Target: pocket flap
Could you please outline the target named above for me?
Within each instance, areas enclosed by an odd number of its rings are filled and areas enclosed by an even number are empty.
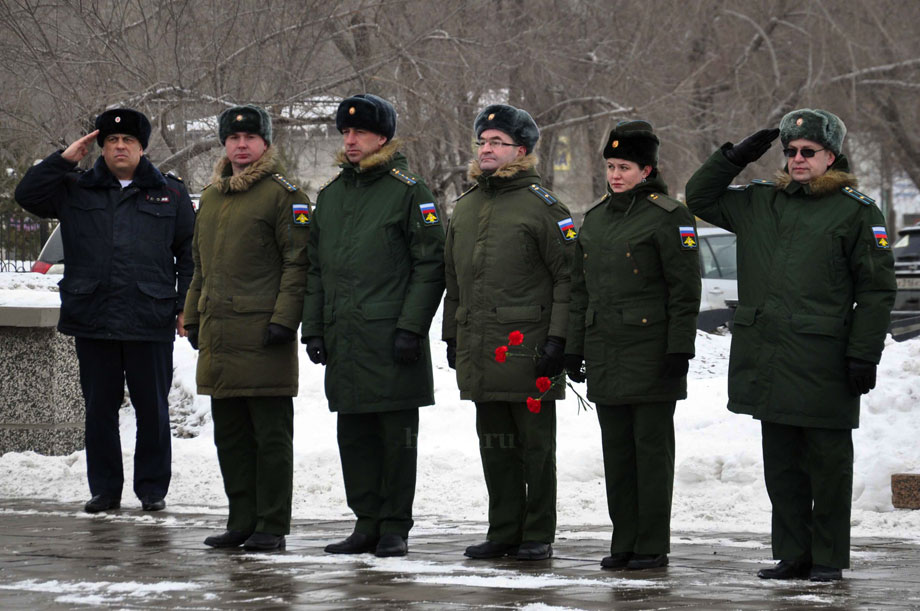
[[[497,320],[502,323],[519,322],[539,322],[541,318],[541,306],[537,305],[529,305],[527,306],[505,306],[496,308],[496,312]]]
[[[198,300],[197,308],[199,313],[202,313],[206,311],[207,307],[208,299],[206,294],[201,294]]]
[[[144,282],[138,281],[137,286],[142,293],[151,297],[159,299],[175,299],[178,295],[174,286],[166,284],[150,282]]]
[[[839,318],[834,317],[817,315],[796,314],[791,316],[791,325],[794,330],[800,333],[822,335],[837,337],[842,334],[844,327],[844,320]]]
[[[73,294],[90,294],[94,292],[100,283],[99,279],[64,277],[58,284],[59,288],[63,291]]]
[[[232,301],[233,311],[239,313],[268,312],[273,312],[276,300],[274,296],[267,297],[263,296],[233,296]]]
[[[595,323],[596,315],[596,311],[592,308],[588,307],[586,311],[585,316],[585,327],[590,327]]]
[[[749,326],[754,324],[756,317],[756,308],[752,306],[738,306],[734,312],[733,321],[734,325]]]
[[[622,313],[624,324],[640,326],[645,326],[660,322],[666,319],[666,313],[664,308],[660,306],[647,306],[640,308],[625,309]]]
[[[323,323],[327,325],[333,323],[335,319],[335,311],[333,305],[324,305],[323,310]]]
[[[462,306],[458,306],[454,317],[456,322],[461,324],[465,324],[468,320],[469,312],[468,308]]]
[[[104,209],[106,206],[106,200],[99,198],[94,198],[88,199],[77,198],[68,202],[68,205],[73,208],[84,210],[91,210]]]
[[[380,302],[363,303],[361,308],[363,316],[366,320],[372,320],[395,319],[399,317],[402,310],[402,301],[386,301]]]
[[[138,204],[138,210],[143,213],[158,217],[175,217],[177,209],[176,207],[169,203],[158,203],[143,201]]]

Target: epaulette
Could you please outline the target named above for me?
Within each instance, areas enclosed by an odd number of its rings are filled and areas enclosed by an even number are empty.
[[[171,171],[170,171],[165,174],[165,177],[171,178],[181,183],[183,183],[184,182],[181,177],[175,174]]]
[[[298,187],[289,181],[282,175],[279,173],[272,174],[272,178],[277,182],[283,186],[290,192],[296,192],[298,189]]]
[[[848,186],[842,188],[843,193],[855,199],[861,203],[865,205],[875,205],[875,200],[868,196]]]
[[[750,186],[748,185],[734,185],[734,184],[728,186],[728,190],[737,191],[745,191]]]
[[[676,210],[681,204],[677,201],[661,193],[652,193],[648,195],[647,199],[654,204],[669,212]]]
[[[610,197],[610,193],[608,192],[603,195],[598,201],[591,205],[585,213],[585,215],[601,205],[605,204]]]
[[[775,186],[775,181],[768,180],[762,179],[753,179],[750,184],[765,186]]]
[[[390,175],[398,179],[406,184],[410,186],[417,184],[418,180],[409,175],[402,171],[397,168],[392,168],[390,171]]]
[[[319,187],[317,194],[321,192],[341,176],[342,171],[340,170],[337,174],[328,180]]]
[[[528,189],[542,200],[548,205],[553,205],[558,202],[557,198],[551,193],[547,190],[538,184],[534,183],[529,186]]]
[[[459,200],[473,191],[479,187],[478,183],[476,183],[468,189],[462,193],[454,200],[455,202]]]
[[[215,183],[212,182],[204,186],[201,190],[202,193],[207,189],[213,186],[214,186]]]

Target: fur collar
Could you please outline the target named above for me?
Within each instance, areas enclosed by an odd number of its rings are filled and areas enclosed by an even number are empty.
[[[345,154],[344,148],[338,151],[335,158],[336,164],[340,166],[353,166],[357,172],[365,172],[375,167],[381,166],[389,163],[398,152],[402,142],[397,138],[393,138],[376,152],[364,158],[355,165],[348,160]]]
[[[225,156],[217,162],[212,178],[212,183],[223,193],[248,191],[256,182],[273,173],[280,171],[279,163],[276,157],[274,148],[268,147],[259,159],[244,169],[242,173],[234,176],[229,158]]]
[[[120,188],[120,184],[108,168],[104,158],[101,154],[97,159],[92,169],[81,174],[78,180],[81,186],[94,187],[106,187],[116,186]],[[142,155],[132,178],[133,185],[142,188],[157,188],[166,184],[166,180],[159,170],[151,163],[146,155]]]
[[[854,189],[858,188],[858,181],[855,175],[849,172],[835,169],[830,169],[822,175],[808,182],[808,193],[815,196],[824,196],[838,191],[842,188],[848,186]],[[775,178],[776,188],[779,190],[785,190],[793,181],[791,175],[784,170],[777,173]]]
[[[501,178],[509,178],[521,172],[534,168],[538,164],[538,159],[536,155],[531,153],[516,159],[509,163],[496,169],[490,176]],[[472,180],[476,180],[483,175],[483,171],[480,167],[478,159],[474,159],[469,163],[468,177]]]

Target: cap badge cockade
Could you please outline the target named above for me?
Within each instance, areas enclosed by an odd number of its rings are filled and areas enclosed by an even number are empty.
[[[797,126],[801,126],[802,125],[804,121],[802,117],[800,117],[796,119],[795,123]]]
[[[120,123],[121,122],[121,118],[120,116],[116,116],[114,119],[115,124],[116,123]]]
[[[617,148],[619,144],[619,141],[615,139],[611,142],[611,147],[613,148]]]
[[[356,112],[356,110],[354,106],[353,106],[349,108],[348,113],[350,115],[354,115]]]
[[[495,113],[490,113],[486,119],[490,121],[493,120],[495,116]]]

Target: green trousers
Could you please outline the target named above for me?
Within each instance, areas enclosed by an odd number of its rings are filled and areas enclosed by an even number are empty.
[[[765,482],[772,505],[772,548],[774,560],[810,560],[816,564],[842,569],[849,568],[850,524],[854,456],[851,429],[827,429],[799,427],[762,421],[762,436]]]
[[[293,406],[291,397],[237,397],[222,399],[212,399],[212,414],[214,425],[214,440],[229,506],[228,529],[246,532],[256,531],[284,536],[290,532],[292,503],[293,449]]]
[[[403,410],[357,414],[337,414],[337,435],[347,503],[357,519],[354,531],[374,538],[387,534],[396,534],[406,539],[413,525],[412,508],[415,492],[417,462],[418,408]]]
[[[667,554],[670,550],[670,519],[674,472],[675,446],[673,419],[675,405],[674,401],[628,405],[596,405],[601,431],[608,508],[613,527],[610,553],[632,552],[638,554]]]
[[[531,413],[524,403],[498,402],[476,403],[477,413],[476,423],[485,480],[489,497],[489,527],[487,539],[492,542],[515,544],[525,541],[549,543],[554,542],[556,522],[556,414],[554,401],[543,401],[540,414]]]

